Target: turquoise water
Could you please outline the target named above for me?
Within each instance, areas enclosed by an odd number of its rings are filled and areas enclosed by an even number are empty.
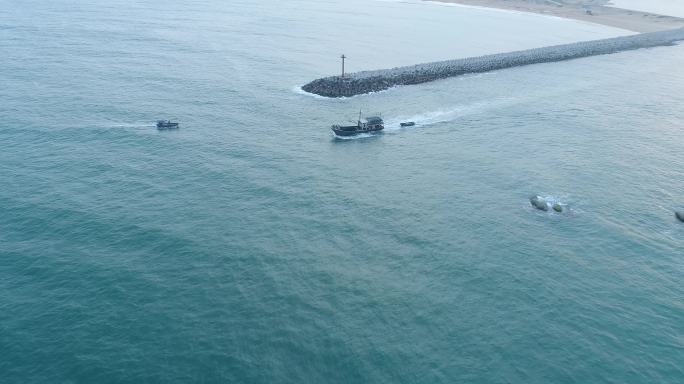
[[[296,383],[684,383],[684,226],[674,220],[673,209],[684,206],[684,69],[684,46],[666,47],[464,77],[341,100],[322,99],[296,92],[296,86],[338,70],[337,55],[347,53],[351,70],[376,68],[617,35],[624,31],[536,16],[428,5],[381,2],[206,2],[142,2],[0,1],[0,263],[0,370],[3,383],[203,382]],[[333,140],[328,125],[353,116],[360,109],[383,112],[388,127],[383,134],[350,140]],[[527,199],[536,192],[566,205],[562,214],[533,211]],[[182,129],[159,133],[151,122],[164,117],[179,118]],[[398,129],[402,120],[416,120],[416,127]]]

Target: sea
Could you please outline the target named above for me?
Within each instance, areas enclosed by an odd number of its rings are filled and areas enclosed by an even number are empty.
[[[684,44],[464,76],[344,99],[328,99],[305,93],[299,87],[314,79],[341,72],[340,54],[345,54],[347,72],[383,68],[631,34],[624,30],[544,16],[413,1],[251,0],[0,0],[0,383],[684,383],[684,226],[673,214],[684,205]],[[329,125],[355,120],[359,114],[381,113],[387,127],[382,133],[343,140],[334,137]],[[533,194],[562,205],[563,212],[535,210],[528,201]],[[181,122],[178,131],[157,131],[158,118]],[[400,128],[402,121],[416,121],[414,127]]]

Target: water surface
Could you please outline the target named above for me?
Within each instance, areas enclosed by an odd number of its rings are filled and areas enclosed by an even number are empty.
[[[351,70],[369,69],[620,35],[625,31],[537,16],[429,5],[380,2],[130,1],[85,2],[32,0],[19,3],[0,1],[0,142],[0,348],[4,383],[176,382],[599,383],[680,383],[684,381],[683,226],[675,221],[672,210],[684,204],[684,161],[681,155],[684,94],[684,46],[665,47],[468,76],[341,100],[318,98],[292,91],[299,84],[338,71],[338,54],[347,53]],[[383,134],[351,140],[334,140],[327,126],[354,117],[359,109],[383,112],[388,127]],[[527,201],[534,192],[565,203],[564,214],[535,212]],[[152,124],[158,117],[181,120],[179,131],[158,132]],[[416,127],[398,128],[403,120],[416,120]]]

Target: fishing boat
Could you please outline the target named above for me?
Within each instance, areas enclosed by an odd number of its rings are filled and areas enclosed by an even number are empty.
[[[356,125],[350,125],[346,126],[340,125],[332,125],[331,130],[338,136],[350,136],[362,133],[376,132],[384,129],[384,124],[383,119],[379,116],[372,116],[366,117],[362,119],[360,111],[359,116]]]
[[[179,127],[179,123],[177,122],[173,122],[169,120],[158,120],[156,126],[158,130],[163,130],[178,129]]]

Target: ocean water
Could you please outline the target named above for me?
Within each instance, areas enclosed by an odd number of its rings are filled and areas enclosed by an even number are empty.
[[[371,95],[331,100],[304,94],[296,88],[314,78],[338,72],[340,53],[347,54],[349,70],[372,69],[625,34],[621,30],[539,16],[427,4],[369,1],[132,1],[0,0],[0,383],[684,383],[684,225],[675,221],[673,209],[684,208],[684,45],[519,68],[394,89]],[[333,139],[328,125],[354,118],[359,109],[384,113],[386,132],[348,140]],[[566,206],[562,214],[532,210],[527,199],[537,193]],[[179,131],[158,132],[152,124],[158,118],[179,119]],[[398,128],[403,120],[416,120],[416,127]]]

